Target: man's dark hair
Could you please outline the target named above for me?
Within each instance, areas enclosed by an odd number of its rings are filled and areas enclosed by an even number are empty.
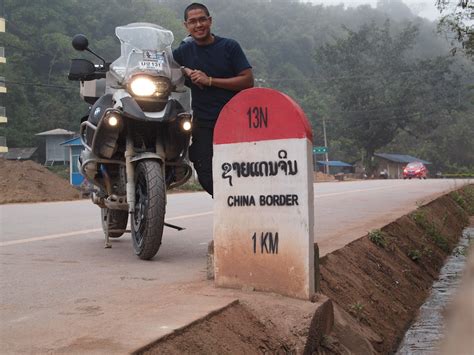
[[[200,3],[192,3],[186,7],[184,11],[184,20],[187,21],[188,17],[188,12],[192,10],[199,9],[203,10],[208,18],[210,15],[208,8],[204,5]]]

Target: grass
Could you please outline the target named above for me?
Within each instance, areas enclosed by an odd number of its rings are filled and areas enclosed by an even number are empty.
[[[369,240],[376,245],[380,247],[385,248],[387,244],[387,238],[385,233],[379,229],[374,229],[368,233]]]
[[[433,241],[436,245],[446,252],[450,251],[448,242],[445,236],[443,236],[439,230],[434,222],[429,221],[424,210],[418,209],[410,215],[417,225],[423,229],[426,233]]]
[[[192,180],[189,180],[184,184],[178,187],[177,190],[184,191],[203,191],[203,189],[199,182],[195,181],[191,179]]]
[[[458,191],[453,191],[450,195],[456,203],[470,215],[474,215],[474,185],[470,185],[461,190],[463,191],[462,192]]]
[[[408,255],[409,258],[415,262],[417,262],[421,259],[422,255],[422,252],[420,250],[416,249],[413,249],[409,251],[407,255]]]
[[[350,306],[350,309],[351,311],[359,321],[363,318],[362,315],[364,309],[364,305],[360,302],[356,302]]]
[[[69,165],[58,165],[54,166],[47,166],[46,168],[50,171],[54,173],[64,179],[69,180],[70,176],[69,175]]]

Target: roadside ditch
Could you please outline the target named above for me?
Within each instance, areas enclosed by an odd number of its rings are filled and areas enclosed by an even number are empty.
[[[446,259],[456,245],[464,228],[469,224],[469,216],[474,214],[474,185],[469,185],[464,188],[441,197],[396,220],[380,230],[370,231],[367,235],[320,259],[320,282],[322,298],[328,297],[333,302],[325,302],[322,317],[326,325],[315,325],[322,333],[314,337],[314,320],[301,319],[301,323],[308,323],[308,327],[297,327],[295,322],[286,327],[276,326],[279,319],[283,324],[293,315],[289,313],[265,322],[256,314],[252,305],[245,301],[237,302],[228,307],[160,340],[136,353],[143,354],[155,354],[162,353],[175,354],[190,353],[197,354],[220,353],[266,353],[363,354],[387,354],[395,352],[406,331],[414,320],[419,309],[426,299]]]

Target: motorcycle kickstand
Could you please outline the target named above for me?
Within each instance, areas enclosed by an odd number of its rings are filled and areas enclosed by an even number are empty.
[[[107,230],[105,232],[105,244],[104,248],[106,249],[108,248],[112,248],[112,244],[110,242],[109,232],[109,228],[107,225]]]

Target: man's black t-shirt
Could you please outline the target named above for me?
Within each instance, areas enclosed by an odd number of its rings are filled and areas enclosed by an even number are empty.
[[[200,46],[193,41],[186,42],[173,51],[174,58],[177,63],[188,68],[200,70],[207,74],[208,76],[218,78],[228,78],[237,76],[242,71],[251,67],[239,44],[234,40],[215,36],[212,44]],[[202,89],[191,83],[193,116],[199,121],[215,121],[223,107],[237,92],[219,88],[206,86]]]

